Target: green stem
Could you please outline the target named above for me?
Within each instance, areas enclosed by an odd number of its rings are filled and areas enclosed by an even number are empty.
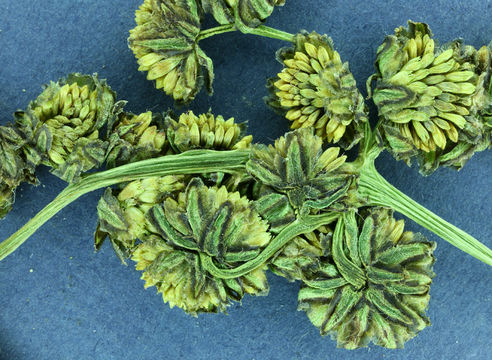
[[[233,173],[244,168],[245,164],[249,157],[249,150],[218,151],[208,150],[193,150],[177,155],[167,155],[159,158],[144,160],[86,176],[76,183],[68,185],[59,195],[16,232],[0,244],[0,261],[18,248],[23,243],[40,227],[62,209],[83,195],[95,190],[116,184],[153,176],[177,175],[182,174],[199,174],[213,172],[224,172]]]
[[[213,276],[218,278],[227,279],[236,278],[244,275],[265,264],[272,256],[288,242],[296,236],[305,233],[310,232],[323,225],[329,224],[337,219],[340,214],[336,213],[329,213],[320,215],[309,215],[299,218],[284,228],[257,257],[235,268],[229,269],[218,268],[214,263],[211,257],[203,253],[199,253],[203,268]]]
[[[473,237],[455,226],[447,222],[429,210],[419,204],[404,194],[389,183],[377,172],[372,159],[365,162],[361,169],[359,184],[359,194],[367,198],[370,205],[382,206],[389,207],[402,214],[439,236],[461,250],[471,255],[487,264],[492,266],[492,250],[490,249]]]
[[[271,38],[291,42],[293,42],[295,35],[263,25],[261,25],[256,28],[253,28],[249,30],[248,34],[251,34]],[[220,34],[237,30],[234,24],[229,24],[227,25],[223,25],[201,31],[196,40],[198,42],[204,39]]]
[[[276,39],[285,41],[290,42],[294,42],[295,35],[263,25],[261,25],[251,30],[250,34]]]
[[[201,40],[223,33],[229,32],[236,31],[235,25],[233,24],[226,24],[228,25],[223,25],[201,31],[200,32],[196,40],[197,43]]]

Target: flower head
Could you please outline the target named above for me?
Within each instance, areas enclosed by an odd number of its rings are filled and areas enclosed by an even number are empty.
[[[129,257],[136,241],[143,238],[149,234],[149,225],[146,219],[147,212],[154,206],[160,203],[170,196],[175,196],[180,190],[185,189],[184,176],[178,176],[171,175],[159,177],[151,177],[127,183],[123,188],[114,192],[111,188],[106,189],[97,206],[98,218],[98,223],[95,235],[95,247],[97,251],[108,237],[117,255],[124,264],[125,259]]]
[[[258,144],[253,146],[250,158],[246,166],[248,172],[263,184],[273,188],[276,192],[287,196],[292,208],[297,211],[311,209],[323,209],[342,210],[352,205],[344,202],[347,198],[349,190],[355,178],[344,166],[346,155],[339,156],[340,149],[332,146],[323,152],[321,138],[313,134],[312,129],[305,128],[290,132],[276,140],[274,146]]]
[[[253,140],[251,135],[244,136],[245,128],[244,124],[239,124],[234,121],[234,118],[224,119],[221,115],[215,116],[211,113],[196,115],[191,111],[180,115],[177,121],[170,116],[167,117],[168,125],[168,137],[172,148],[177,154],[188,150],[197,149],[231,150],[248,148]]]
[[[211,59],[207,57],[197,44],[197,38],[200,32],[200,21],[199,8],[196,0],[145,0],[136,13],[135,19],[137,26],[131,30],[128,42],[138,61],[140,71],[147,71],[147,80],[156,80],[156,88],[161,89],[168,95],[172,96],[176,101],[186,103],[193,100],[203,84],[205,78],[208,91],[212,92],[213,72],[213,65]],[[202,67],[206,68],[206,73],[202,74]]]
[[[113,116],[112,112],[115,99],[115,94],[104,81],[100,81],[96,76],[72,74],[55,83],[51,82],[36,100],[30,103],[26,111],[17,111],[16,116],[16,125],[28,142],[24,149],[26,160],[34,165],[42,163],[51,167],[54,174],[69,182],[76,180],[81,173],[101,165],[105,158],[107,143],[99,139],[99,129]]]
[[[22,148],[26,142],[12,124],[6,126],[0,126],[0,218],[3,218],[11,209],[15,200],[15,190],[20,183],[27,181],[35,184],[37,181],[34,172],[34,168],[27,163],[23,155]]]
[[[318,271],[309,279],[305,280],[298,297],[299,309],[305,311],[313,324],[319,328],[322,335],[330,334],[337,339],[338,346],[351,349],[367,346],[370,341],[387,348],[401,348],[405,342],[412,338],[430,323],[425,313],[428,303],[431,280],[434,275],[432,271],[434,243],[427,242],[422,235],[404,231],[403,220],[395,221],[390,210],[380,208],[369,208],[362,211],[362,217],[357,220],[355,212],[347,212],[338,221],[334,231],[332,240],[324,250],[325,254],[321,257]]]
[[[490,80],[490,56],[487,48],[476,51],[473,47],[464,45],[460,40],[455,41],[437,48],[427,24],[410,22],[408,29],[401,27],[396,29],[394,35],[387,36],[383,44],[379,47],[376,63],[377,73],[372,77],[376,79],[373,99],[378,108],[382,121],[380,131],[388,148],[397,159],[402,159],[409,163],[412,156],[418,156],[421,173],[426,174],[432,173],[439,165],[461,168],[473,153],[487,147],[490,140],[485,137],[484,120],[480,113],[491,105],[489,88]]]
[[[123,165],[132,162],[151,158],[164,154],[167,145],[166,140],[165,131],[159,124],[160,116],[149,111],[138,115],[124,112],[120,113],[115,124],[110,125],[109,149],[106,162],[109,169],[119,165]]]
[[[328,245],[331,241],[333,232],[328,226],[324,225],[314,231],[297,236],[288,242],[282,249],[278,251],[270,261],[269,268],[276,274],[284,277],[291,281],[311,279],[320,269],[322,262],[322,257],[330,254],[327,250]]]
[[[186,191],[179,194],[176,200],[169,197],[161,204],[154,206],[147,215],[150,226],[151,235],[143,239],[142,244],[138,245],[132,257],[137,263],[137,269],[144,271],[142,277],[146,282],[146,287],[155,285],[165,301],[172,307],[176,305],[189,313],[225,311],[231,299],[238,301],[247,293],[254,295],[265,294],[269,289],[264,269],[260,267],[236,278],[224,279],[212,276],[204,265],[205,258],[224,269],[234,268],[256,257],[270,241],[267,223],[259,217],[247,197],[242,197],[236,192],[228,192],[225,187],[206,187],[200,179],[196,178],[189,183]]]
[[[310,127],[316,129],[316,134],[328,142],[338,143],[347,150],[359,141],[363,133],[363,123],[367,121],[367,113],[363,98],[356,86],[356,82],[346,63],[342,63],[340,56],[334,49],[330,38],[314,33],[302,32],[296,35],[294,48],[283,48],[276,55],[285,68],[274,79],[270,79],[268,87],[272,93],[267,100],[268,104],[283,111],[287,119],[292,121],[292,129]]]

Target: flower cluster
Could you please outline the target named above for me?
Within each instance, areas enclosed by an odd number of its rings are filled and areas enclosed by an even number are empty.
[[[429,290],[433,274],[432,267],[434,262],[433,251],[435,244],[427,241],[419,234],[404,231],[403,220],[395,221],[390,210],[379,208],[370,208],[362,211],[362,216],[357,220],[354,212],[345,213],[338,221],[331,239],[325,242],[323,249],[324,253],[316,273],[308,275],[308,279],[304,280],[298,298],[300,310],[304,310],[312,323],[320,329],[321,335],[330,334],[337,340],[338,346],[351,349],[366,346],[371,341],[378,345],[389,348],[401,348],[405,342],[413,337],[430,323],[425,313],[429,299]]]
[[[102,165],[105,161],[108,143],[100,133],[100,129],[114,118],[115,94],[103,80],[99,80],[96,75],[84,75],[76,73],[46,85],[44,91],[24,109],[14,113],[15,123],[0,127],[0,218],[6,215],[14,204],[16,187],[23,182],[38,184],[35,173],[36,167],[41,164],[48,166],[53,174],[68,182],[76,182],[82,173]]]
[[[267,223],[259,217],[248,199],[240,196],[237,192],[228,192],[225,187],[206,187],[200,179],[195,178],[188,185],[186,192],[179,193],[175,199],[169,197],[162,203],[153,207],[149,212],[147,219],[151,235],[143,238],[133,254],[132,259],[137,262],[137,270],[144,270],[142,277],[146,282],[145,286],[156,286],[165,301],[172,307],[176,305],[188,313],[225,311],[231,299],[238,301],[246,294],[260,295],[268,293],[268,285],[264,269],[260,267],[238,277],[222,279],[213,276],[204,265],[205,258],[223,268],[238,266],[257,256],[270,240]]]
[[[113,106],[115,102],[115,94],[104,81],[100,81],[96,76],[72,74],[66,78],[49,84],[36,100],[30,103],[27,110],[15,112],[16,124],[19,130],[27,140],[27,144],[23,149],[29,162],[35,165],[41,163],[51,167],[54,174],[69,182],[76,180],[82,172],[101,166],[105,159],[107,143],[100,138],[99,130],[113,117]]]
[[[200,19],[199,6],[196,0],[179,1],[175,0],[166,1],[160,0],[145,0],[136,13],[135,19],[137,26],[131,30],[128,42],[138,61],[140,71],[147,71],[147,79],[156,81],[156,88],[161,89],[168,95],[172,96],[176,101],[186,103],[192,100],[205,82],[208,90],[211,90],[214,75],[212,61],[200,48],[197,43],[197,38],[200,32]],[[202,75],[202,66],[206,70]]]
[[[330,38],[316,33],[276,34],[293,43],[276,54],[284,69],[268,82],[270,93],[267,103],[284,114],[294,130],[277,139],[273,145],[252,144],[252,136],[245,133],[245,125],[212,113],[195,115],[191,110],[176,116],[170,111],[160,115],[149,111],[138,114],[123,111],[124,101],[116,101],[116,94],[96,76],[73,74],[47,86],[40,96],[23,111],[15,112],[15,125],[0,126],[0,218],[12,208],[16,187],[25,180],[36,184],[35,167],[40,164],[48,165],[56,175],[73,184],[67,189],[75,194],[77,186],[119,184],[106,190],[97,205],[98,222],[94,237],[96,251],[107,238],[121,261],[134,260],[147,289],[153,285],[171,307],[177,306],[193,316],[203,312],[225,312],[232,301],[240,301],[246,295],[264,295],[269,291],[266,269],[291,281],[301,281],[297,304],[324,336],[330,334],[341,348],[353,349],[373,344],[397,349],[431,323],[426,315],[433,270],[435,244],[404,229],[404,221],[393,218],[393,209],[410,214],[436,232],[457,243],[451,226],[429,212],[413,209],[404,195],[383,180],[374,167],[374,158],[385,148],[408,163],[416,156],[423,174],[429,174],[442,165],[460,169],[473,153],[491,147],[492,123],[492,44],[477,50],[459,40],[437,47],[427,24],[410,22],[408,28],[398,27],[377,50],[376,73],[367,80],[368,92],[377,107],[380,121],[371,132],[366,106],[347,63],[343,63]],[[145,0],[136,13],[136,27],[130,31],[129,45],[149,79],[180,103],[192,101],[204,83],[210,92],[214,74],[212,62],[198,46],[199,40],[214,33],[237,29],[245,33],[274,34],[276,30],[261,25],[277,6],[283,5],[286,0]],[[487,249],[466,233],[458,233],[465,238],[458,247],[488,260]],[[201,29],[204,14],[210,14],[222,25],[204,34]],[[357,160],[349,162],[344,152],[363,140]],[[79,180],[83,173],[105,164],[109,171]],[[431,215],[431,225],[420,219]]]
[[[310,34],[302,32],[296,35],[294,48],[283,48],[277,53],[277,57],[284,67],[277,77],[269,80],[268,86],[272,95],[266,100],[268,104],[284,113],[286,118],[292,122],[291,128],[314,128],[317,135],[323,138],[328,142],[339,143],[342,147],[349,149],[359,141],[363,134],[363,126],[367,119],[367,112],[363,98],[356,86],[355,79],[350,71],[347,63],[342,63],[340,56],[334,49],[331,39],[314,32]]]
[[[490,130],[487,132],[487,122],[484,117],[492,103],[490,91],[490,51],[487,47],[477,50],[459,40],[437,47],[428,26],[422,23],[415,23],[410,21],[408,29],[401,27],[396,29],[394,35],[387,36],[384,42],[378,49],[376,64],[377,73],[371,77],[377,81],[372,97],[378,108],[382,121],[379,128],[388,149],[397,159],[402,159],[409,163],[412,157],[417,156],[422,174],[429,174],[440,166],[454,167],[460,169],[474,152],[486,149],[490,144]]]

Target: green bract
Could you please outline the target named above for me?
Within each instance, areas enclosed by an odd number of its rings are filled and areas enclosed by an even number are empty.
[[[285,4],[285,0],[200,0],[203,10],[207,13],[211,13],[217,22],[223,25],[234,23],[237,28],[242,32],[247,33],[251,31],[251,29],[261,25],[266,18],[270,16],[273,11],[275,6],[282,6]]]
[[[15,190],[20,183],[27,181],[36,184],[37,182],[34,172],[34,167],[26,162],[21,148],[25,145],[25,140],[11,124],[6,126],[0,126],[0,219],[4,217],[11,209],[15,200]]]
[[[263,267],[258,268],[240,277],[228,279],[215,278],[203,268],[202,263],[205,258],[209,258],[218,266],[225,268],[235,267],[256,257],[259,253],[270,241],[267,223],[261,219],[252,206],[251,202],[237,193],[228,192],[225,187],[206,187],[200,179],[196,178],[189,183],[186,192],[180,193],[176,200],[168,198],[161,204],[153,207],[147,215],[152,235],[143,238],[142,244],[138,245],[132,259],[137,262],[137,269],[145,271],[142,277],[146,282],[146,287],[155,285],[165,301],[172,307],[176,305],[189,313],[224,311],[231,300],[239,301],[245,293],[261,295],[268,291],[267,279]]]
[[[165,132],[162,128],[162,120],[160,116],[149,111],[138,115],[124,112],[120,113],[115,124],[110,124],[109,148],[106,162],[108,169],[121,165],[140,160],[152,158],[165,154],[167,146]]]
[[[291,128],[295,129],[308,127],[316,129],[316,134],[328,142],[339,143],[343,148],[348,149],[355,145],[361,138],[363,134],[363,126],[367,120],[367,110],[362,96],[356,87],[356,83],[347,63],[342,63],[340,56],[334,49],[332,40],[328,36],[315,33],[301,32],[295,36],[294,47],[282,48],[277,53],[277,59],[285,67],[275,78],[269,79],[268,85],[271,95],[266,100],[269,105],[283,112],[288,120],[292,121]]]
[[[68,182],[76,180],[81,173],[100,166],[104,161],[108,143],[99,139],[99,130],[112,116],[115,94],[109,87],[104,80],[100,81],[95,75],[72,74],[55,83],[51,82],[36,100],[30,103],[26,111],[19,111],[15,113],[17,127],[27,141],[23,149],[27,162],[35,166],[41,163],[51,167],[54,174]]]
[[[276,274],[285,277],[290,281],[301,280],[306,280],[312,278],[320,269],[322,262],[322,257],[328,255],[327,244],[331,243],[332,231],[328,226],[322,226],[315,231],[303,234],[296,237],[287,243],[270,261],[269,268]]]
[[[422,175],[430,174],[440,166],[454,167],[460,169],[475,151],[485,150],[490,143],[490,139],[486,134],[486,127],[482,113],[490,109],[490,57],[486,48],[479,53],[471,46],[464,45],[460,39],[440,47],[436,47],[430,31],[426,24],[409,21],[408,29],[402,27],[395,29],[395,35],[388,36],[378,50],[376,64],[377,73],[369,79],[377,79],[372,97],[378,108],[381,119],[379,130],[389,151],[398,159],[402,159],[409,163],[412,157],[417,157]]]
[[[391,348],[399,348],[430,323],[425,313],[429,299],[429,290],[433,274],[432,267],[434,262],[433,251],[436,244],[428,242],[422,235],[403,231],[404,225],[403,220],[395,221],[392,216],[392,211],[381,208],[366,208],[357,219],[354,212],[347,212],[337,223],[332,240],[325,249],[318,272],[303,284],[298,297],[300,310],[304,310],[313,324],[318,327],[323,335],[330,334],[337,339],[338,346],[352,349],[366,346],[371,341],[380,346]]]
[[[109,187],[105,192],[103,196],[99,201],[97,208],[99,219],[95,235],[95,247],[97,251],[108,236],[116,253],[122,262],[125,263],[125,259],[129,257],[137,239],[141,239],[149,233],[148,229],[148,225],[145,219],[148,211],[155,205],[160,203],[170,196],[175,195],[177,191],[184,189],[185,185],[183,176],[169,176],[160,177],[150,177],[140,180],[136,180],[129,183],[113,195],[113,191]]]
[[[339,156],[339,148],[331,147],[324,151],[322,149],[322,139],[314,134],[312,130],[306,128],[290,132],[276,140],[274,146],[258,144],[253,146],[250,159],[246,166],[247,171],[255,178],[265,185],[272,187],[275,191],[288,197],[291,205],[295,210],[322,209],[342,210],[355,204],[344,203],[348,196],[349,189],[354,182],[355,176],[347,171],[344,166],[346,155]]]
[[[135,20],[137,25],[134,29],[130,30],[129,45],[138,60],[140,71],[147,71],[147,79],[156,81],[156,88],[162,88],[165,93],[172,96],[176,101],[186,103],[193,100],[205,81],[208,91],[212,93],[213,71],[212,60],[203,52],[197,44],[197,38],[200,32],[200,21],[199,6],[195,0],[145,0],[136,12]],[[202,75],[202,66],[207,71]]]

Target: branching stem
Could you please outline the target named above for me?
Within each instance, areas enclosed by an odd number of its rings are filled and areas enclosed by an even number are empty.
[[[158,176],[186,174],[200,174],[214,172],[223,172],[232,173],[239,170],[243,170],[249,155],[249,150],[218,151],[208,150],[193,150],[177,155],[169,155],[128,164],[119,167],[85,176],[79,182],[69,185],[51,202],[16,232],[0,244],[0,260],[4,259],[21,245],[40,227],[62,209],[83,195],[95,190],[116,184],[154,176]]]

